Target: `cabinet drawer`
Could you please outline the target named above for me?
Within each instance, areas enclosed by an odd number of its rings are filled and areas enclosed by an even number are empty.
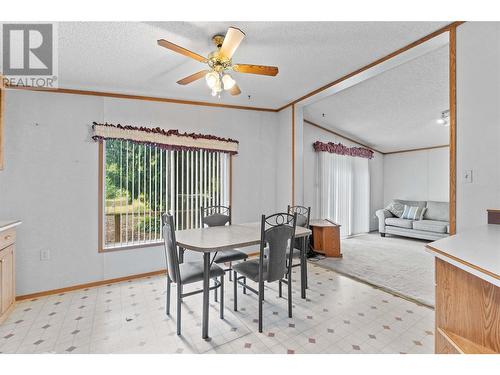
[[[14,243],[16,237],[16,233],[14,228],[13,228],[0,232],[0,250],[1,250]]]

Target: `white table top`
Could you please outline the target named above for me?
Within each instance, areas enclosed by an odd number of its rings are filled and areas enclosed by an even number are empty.
[[[21,221],[19,220],[0,220],[0,231],[3,231],[19,225],[21,224]]]
[[[228,226],[222,226],[183,230],[175,231],[177,245],[186,249],[203,252],[212,252],[259,244],[261,236],[260,229],[261,223],[256,222],[252,223],[236,224]],[[296,237],[303,237],[311,234],[311,230],[301,227],[296,227]]]
[[[450,263],[495,285],[500,287],[500,225],[490,224],[467,230],[452,236],[435,241],[427,245],[427,248],[436,256]]]

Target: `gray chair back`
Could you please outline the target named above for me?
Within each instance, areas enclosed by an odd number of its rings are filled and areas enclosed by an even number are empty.
[[[259,271],[263,274],[264,268],[263,260],[266,244],[268,245],[267,260],[267,274],[266,281],[270,282],[282,279],[287,272],[289,272],[292,262],[292,252],[289,252],[289,260],[286,259],[286,253],[289,245],[294,243],[297,218],[297,214],[278,213],[266,217],[262,214],[261,225],[261,238]]]
[[[308,228],[309,227],[310,219],[310,214],[311,208],[309,207],[302,206],[296,205],[298,206],[292,206],[288,205],[287,210],[288,213],[292,215],[297,212],[297,221],[296,225],[299,226]]]
[[[169,214],[162,214],[162,230],[164,241],[164,248],[166,265],[168,276],[172,282],[176,283],[180,280],[180,276],[179,261],[176,242],[175,235],[175,228],[173,216]]]
[[[206,207],[201,207],[201,217],[202,225],[205,225],[209,227],[218,226],[223,226],[227,224],[231,225],[231,208],[226,206],[210,206]]]
[[[302,227],[309,228],[310,220],[310,214],[311,208],[303,206],[296,205],[298,206],[292,206],[288,205],[287,212],[293,215],[295,212],[297,215],[297,225]],[[301,250],[303,246],[303,242],[299,239],[295,239],[294,244],[294,248]]]

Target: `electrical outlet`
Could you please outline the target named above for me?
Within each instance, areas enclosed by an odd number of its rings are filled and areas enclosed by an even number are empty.
[[[473,181],[473,171],[471,170],[466,170],[464,174],[464,182],[467,183],[472,183]]]
[[[46,249],[42,250],[40,250],[40,260],[42,261],[46,261],[50,260],[50,250]]]

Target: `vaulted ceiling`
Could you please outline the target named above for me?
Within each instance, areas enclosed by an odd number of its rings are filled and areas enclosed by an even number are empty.
[[[58,31],[59,75],[59,87],[143,95],[271,108],[278,108],[317,88],[365,65],[442,27],[449,22],[147,22],[143,23],[133,22],[60,22]],[[207,54],[214,49],[211,38],[214,34],[225,33],[228,26],[240,27],[247,35],[232,59],[236,62],[279,66],[278,77],[271,77],[234,73],[242,92],[239,98],[224,94],[220,99],[211,97],[205,82],[201,80],[188,86],[178,86],[176,81],[203,68],[202,64],[157,46],[157,39],[163,38],[203,55]]]
[[[304,110],[304,117],[313,122],[354,139],[383,152],[390,152],[449,144],[449,128],[435,123],[443,111],[449,109],[449,61],[448,46],[444,46],[399,66],[308,106]]]

